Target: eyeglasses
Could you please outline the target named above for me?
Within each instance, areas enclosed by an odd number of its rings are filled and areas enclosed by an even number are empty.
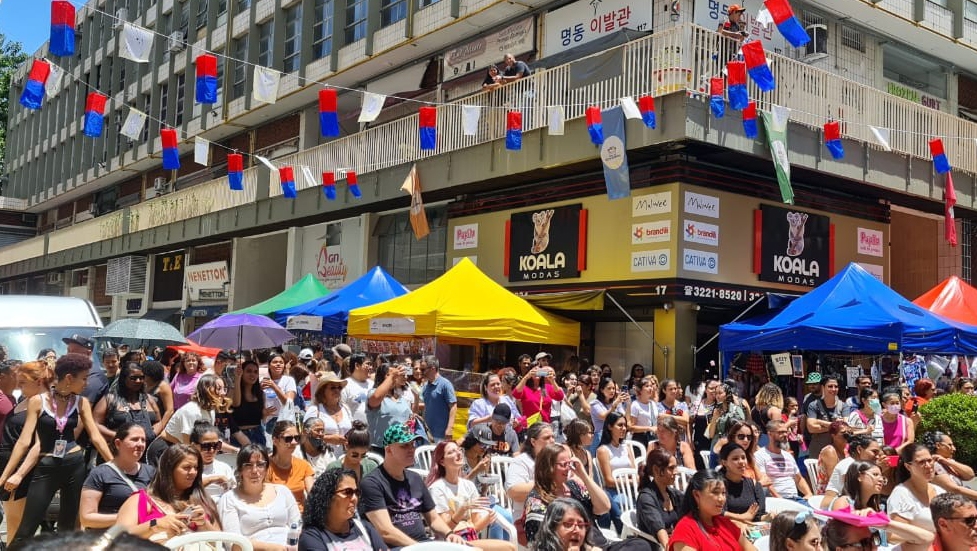
[[[753,439],[753,435],[751,434],[736,434],[735,437],[736,440],[751,440]]]
[[[200,443],[199,446],[201,450],[207,452],[220,451],[222,447],[222,441],[217,441],[219,442]]]
[[[142,381],[146,378],[145,377],[144,375],[130,375],[129,374],[128,379],[132,381]]]
[[[947,517],[946,520],[955,520],[963,522],[968,528],[973,528],[977,522],[977,515],[972,516],[964,517]]]
[[[855,542],[839,545],[840,548],[847,548],[863,550],[867,550],[876,549],[881,543],[881,535],[877,532],[873,532],[871,536],[862,540]]]
[[[345,499],[351,499],[353,496],[360,497],[361,493],[360,488],[345,488],[343,489],[336,489],[335,493]]]
[[[250,462],[242,464],[242,470],[261,470],[266,469],[269,463],[262,461],[260,462]]]
[[[284,442],[288,444],[294,443],[299,441],[300,437],[297,435],[289,435],[287,436],[281,436],[280,439]]]
[[[585,530],[590,526],[588,522],[582,521],[565,521],[560,523],[563,529],[568,530],[578,529]]]

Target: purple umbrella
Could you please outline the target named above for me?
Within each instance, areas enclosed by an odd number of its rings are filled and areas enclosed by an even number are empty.
[[[229,349],[233,348],[237,350],[270,348],[275,347],[295,338],[292,334],[268,317],[250,314],[225,314],[202,326],[187,337],[203,346],[215,348]]]

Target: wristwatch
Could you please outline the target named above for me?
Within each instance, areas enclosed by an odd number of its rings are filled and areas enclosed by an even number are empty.
[[[158,523],[156,518],[149,520],[149,525],[151,529],[152,529],[156,528]]]

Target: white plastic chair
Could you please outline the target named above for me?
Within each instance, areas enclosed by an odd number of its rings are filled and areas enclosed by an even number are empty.
[[[710,468],[711,460],[711,452],[708,450],[705,450],[698,452],[703,463],[704,468]]]
[[[788,499],[773,497],[766,497],[765,502],[765,508],[768,513],[774,514],[787,511],[794,511],[799,512],[812,510],[811,508],[799,502]]]
[[[808,479],[812,492],[818,493],[824,491],[819,486],[817,478],[818,468],[819,470],[818,461],[816,458],[804,458],[804,464],[807,474]]]
[[[518,533],[515,526],[504,518],[496,514],[496,519],[494,523],[503,529],[507,536],[506,540],[514,546],[518,548]]]
[[[815,509],[820,509],[825,495],[811,495],[807,500],[811,507]]]
[[[384,462],[384,457],[376,453],[372,452],[367,452],[365,457],[372,459],[379,465],[380,465]]]
[[[493,487],[493,492],[496,496],[500,506],[511,510],[512,506],[511,501],[505,490],[505,474],[509,466],[513,461],[512,457],[496,455],[492,455],[490,461],[490,468],[489,473],[497,477]]]
[[[423,445],[417,447],[414,453],[415,467],[427,470],[431,470],[432,456],[433,452],[436,446],[434,445]]]
[[[402,551],[471,551],[472,548],[464,545],[452,543],[444,541],[428,541],[407,546],[402,548]]]
[[[643,460],[647,458],[647,450],[645,445],[640,442],[628,439],[623,441],[623,443],[631,447],[633,452],[636,464],[639,462],[644,462]]]
[[[425,482],[429,474],[428,470],[415,467],[411,467],[406,470],[411,471],[419,475]]]
[[[629,512],[635,510],[638,490],[638,470],[630,468],[620,468],[612,470],[612,474],[618,494],[624,496],[624,501],[622,504],[622,517]]]
[[[769,551],[769,547],[770,539],[769,535],[764,535],[766,536],[762,536],[752,543],[757,551]]]
[[[689,469],[685,467],[679,466],[676,470],[674,484],[675,488],[681,492],[685,492],[689,482],[696,471]]]
[[[637,510],[632,510],[622,515],[622,519],[623,526],[621,536],[624,540],[630,537],[639,537],[649,542],[654,551],[662,550],[662,548],[656,537],[640,530],[637,523]]]
[[[203,531],[201,532],[193,532],[174,537],[168,540],[164,545],[171,550],[178,550],[188,546],[192,546],[200,544],[207,544],[214,548],[221,549],[216,544],[227,544],[222,546],[225,549],[231,549],[232,544],[238,546],[241,551],[253,551],[253,546],[250,540],[243,535],[234,533],[215,531]]]

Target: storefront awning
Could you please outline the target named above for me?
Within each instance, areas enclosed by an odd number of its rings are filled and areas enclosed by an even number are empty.
[[[227,304],[222,304],[219,305],[192,306],[183,311],[183,317],[187,318],[196,317],[203,318],[216,317],[227,312]]]
[[[163,308],[161,309],[149,309],[140,319],[148,319],[163,322],[168,322],[170,318],[180,313],[180,308]]]
[[[545,293],[522,295],[523,298],[535,306],[547,309],[583,311],[599,311],[604,309],[605,289],[600,289]]]

